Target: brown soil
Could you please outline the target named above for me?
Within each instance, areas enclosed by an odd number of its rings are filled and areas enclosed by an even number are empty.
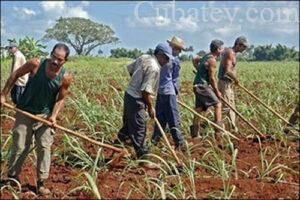
[[[237,174],[238,178],[236,181],[233,176],[230,181],[230,184],[236,186],[233,198],[270,199],[286,198],[299,199],[299,142],[288,142],[290,150],[277,142],[267,140],[262,142],[263,148],[269,147],[272,150],[266,155],[269,163],[278,152],[281,156],[277,158],[275,163],[280,163],[292,169],[294,171],[285,171],[285,177],[286,183],[276,183],[266,180],[259,180],[258,171],[252,168],[255,166],[260,170],[261,166],[259,143],[244,139],[240,141],[233,141],[238,150],[237,165],[238,170]],[[159,172],[155,170],[147,170],[143,168],[130,169],[124,174],[122,164],[116,167],[109,169],[103,169],[99,172],[97,180],[97,185],[102,198],[125,198],[131,190],[131,198],[145,198],[142,194],[133,190],[139,188],[142,190],[146,188],[144,179],[147,177],[159,177]],[[57,158],[52,155],[51,175],[45,184],[52,190],[52,195],[45,197],[38,197],[39,199],[50,198],[62,198],[69,192],[76,187],[84,185],[86,178],[80,174],[85,170],[61,164]],[[197,168],[195,171],[195,182],[197,198],[205,198],[215,194],[218,196],[223,190],[223,184],[220,178],[214,177],[203,168]],[[35,198],[35,182],[36,180],[35,167],[28,158],[21,172],[20,178],[22,185],[22,192],[18,194],[21,199],[25,198],[30,199]],[[201,143],[200,147],[191,156],[199,161],[206,152],[208,145],[204,143],[201,139],[193,140],[194,144]],[[68,199],[72,199],[93,198],[92,194],[87,191],[78,191],[68,195]],[[2,120],[1,125],[2,134],[7,134],[14,123],[10,120]],[[61,147],[62,134],[57,133],[53,147],[53,153]],[[91,155],[96,155],[98,148],[85,142],[84,146],[87,152]],[[4,189],[1,195],[1,199],[12,199],[12,194],[8,189]],[[176,182],[170,177],[165,180],[170,187],[174,187]],[[182,177],[185,187],[190,185],[188,177]],[[104,155],[109,159],[112,155],[112,151],[105,150]],[[1,162],[1,172],[7,167]],[[179,152],[179,157],[183,158],[181,154]],[[229,158],[230,162],[230,152],[228,152]],[[247,172],[247,175],[241,171]]]

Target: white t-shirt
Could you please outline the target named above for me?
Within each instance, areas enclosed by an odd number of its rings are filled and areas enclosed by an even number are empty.
[[[14,55],[12,66],[11,73],[12,73],[18,69],[19,68],[26,63],[26,59],[24,55],[18,50],[17,50]],[[26,74],[21,77],[19,77],[15,83],[16,85],[21,86],[25,86],[28,80],[28,74]]]
[[[132,63],[127,66],[128,71],[131,76],[128,87],[126,91],[130,95],[135,98],[142,98],[142,91],[145,91],[149,93],[154,96],[156,95],[159,85],[160,70],[160,66],[156,58],[156,57],[148,55],[143,55],[138,58]]]

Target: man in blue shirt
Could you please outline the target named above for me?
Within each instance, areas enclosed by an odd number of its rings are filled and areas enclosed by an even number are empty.
[[[175,150],[183,144],[183,138],[181,133],[179,129],[180,122],[179,115],[177,107],[177,103],[176,96],[179,91],[179,82],[180,62],[178,57],[181,52],[184,48],[184,44],[183,40],[175,36],[172,39],[167,41],[172,49],[172,53],[174,57],[166,66],[162,67],[160,74],[160,79],[158,92],[156,106],[156,116],[158,120],[161,124],[163,129],[165,129],[167,124],[168,124],[171,134],[175,144]],[[159,129],[156,124],[152,138],[152,143],[156,145],[159,141],[162,136]]]

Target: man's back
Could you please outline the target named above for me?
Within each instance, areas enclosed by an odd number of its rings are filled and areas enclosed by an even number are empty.
[[[157,91],[158,87],[160,67],[159,64],[155,58],[149,55],[143,55],[138,58],[131,64],[127,67],[129,72],[131,75],[131,79],[130,79],[128,87],[126,91],[127,93],[136,98],[142,98],[142,91],[145,90],[150,93],[154,95]]]

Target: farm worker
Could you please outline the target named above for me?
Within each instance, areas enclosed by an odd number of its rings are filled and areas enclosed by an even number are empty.
[[[65,44],[59,43],[54,46],[54,47],[51,53],[51,58],[43,59],[44,60],[32,59],[27,62],[12,74],[7,81],[1,93],[1,104],[5,103],[6,97],[18,78],[30,72],[30,78],[28,83],[25,88],[24,92],[17,103],[16,107],[20,109],[35,115],[46,118],[55,125],[57,116],[59,112],[62,108],[66,97],[68,94],[68,88],[71,82],[71,76],[65,70],[63,65],[67,60],[69,53],[69,48]],[[13,140],[11,148],[11,152],[8,163],[8,177],[18,180],[18,176],[20,173],[22,166],[29,151],[33,135],[35,138],[37,157],[37,185],[38,193],[42,195],[50,194],[50,190],[44,184],[45,180],[49,177],[49,173],[51,160],[51,146],[53,142],[53,131],[51,131],[51,127],[45,125],[17,112],[12,136]]]
[[[171,134],[175,144],[175,149],[176,149],[183,145],[183,138],[181,133],[179,129],[180,121],[179,115],[177,107],[177,102],[176,97],[179,91],[179,81],[180,65],[180,61],[178,57],[181,51],[185,49],[183,40],[181,38],[174,36],[171,40],[167,40],[167,41],[172,49],[172,54],[174,57],[171,61],[161,68],[159,86],[156,104],[155,108],[158,121],[159,121],[164,130],[167,124],[168,124]],[[159,129],[157,125],[155,126],[152,138],[152,143],[157,144],[162,136]]]
[[[293,126],[296,125],[297,121],[299,121],[300,117],[300,105],[298,104],[295,109],[292,115],[290,116],[289,121],[290,125],[286,125],[288,126],[284,129],[284,131],[287,135],[290,131],[290,129],[293,129]]]
[[[236,69],[236,54],[244,52],[249,45],[246,38],[243,36],[241,36],[236,39],[233,47],[231,48],[227,48],[225,49],[223,54],[222,54],[219,68],[218,77],[218,87],[224,99],[235,108],[234,91],[234,84],[238,85],[239,84],[239,80],[237,76]],[[228,107],[225,104],[223,109],[226,115],[230,114],[229,115],[229,119],[231,130],[232,131],[237,133],[238,129],[236,123],[236,117],[235,112]]]
[[[223,41],[219,40],[212,40],[210,46],[210,52],[203,57],[198,65],[196,74],[193,85],[193,88],[195,96],[195,103],[196,111],[199,113],[207,110],[210,106],[214,106],[215,110],[215,123],[222,127],[221,114],[221,103],[220,101],[221,93],[218,88],[216,79],[217,63],[216,59],[219,57],[223,50]],[[194,117],[193,124],[190,128],[192,138],[196,138],[199,134],[200,124],[200,118],[195,115]],[[218,133],[218,130],[215,131]]]
[[[6,48],[8,51],[12,56],[12,62],[10,74],[11,74],[21,67],[23,65],[26,63],[26,59],[22,52],[19,50],[16,43],[11,42]],[[17,79],[12,89],[11,90],[11,98],[13,103],[16,104],[17,104],[22,93],[24,92],[25,86],[28,80],[28,74],[25,74]]]
[[[154,56],[147,55],[143,55],[138,58],[132,63],[127,66],[127,68],[131,77],[129,84],[125,93],[124,100],[123,125],[118,134],[118,138],[113,142],[117,144],[121,142],[126,144],[126,140],[130,140],[136,152],[137,158],[141,158],[148,153],[148,150],[144,143],[146,134],[145,110],[147,107],[149,116],[153,118],[157,115],[153,105],[151,101],[151,96],[155,96],[157,92],[159,84],[159,78],[161,67],[168,63],[173,57],[171,48],[166,44],[158,44],[155,49]]]

